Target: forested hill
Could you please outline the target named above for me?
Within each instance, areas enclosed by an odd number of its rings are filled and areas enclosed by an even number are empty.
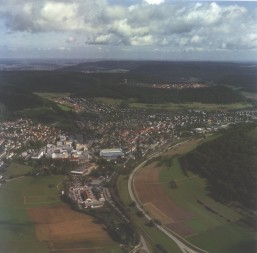
[[[193,89],[157,89],[142,87],[134,87],[126,85],[118,85],[114,86],[110,85],[101,85],[97,86],[86,86],[84,89],[77,93],[75,93],[75,96],[90,97],[105,97],[126,99],[133,98],[136,102],[147,103],[164,103],[169,102],[176,103],[197,102],[208,103],[225,104],[237,102],[241,102],[245,101],[245,98],[237,92],[230,89],[230,88],[223,86],[213,86],[205,88]]]
[[[143,82],[150,82],[152,83],[161,82],[198,81],[216,84],[229,85],[237,87],[245,91],[257,92],[257,68],[256,64],[244,63],[213,62],[148,62],[136,67],[127,73],[127,77],[129,80],[133,79],[137,80],[141,80]]]
[[[20,89],[26,90],[29,92],[57,92],[61,93],[66,92],[81,97],[104,97],[126,99],[133,98],[136,102],[151,103],[163,103],[167,102],[180,103],[191,102],[214,103],[220,103],[224,104],[228,103],[241,102],[245,101],[244,97],[236,91],[224,86],[211,86],[206,88],[192,89],[155,89],[144,87],[134,87],[129,85],[125,85],[124,80],[127,74],[115,73],[84,73],[78,72],[56,71],[7,71],[5,72],[0,72],[0,86],[14,86]],[[31,97],[31,101],[37,98]],[[6,91],[2,90],[3,94]]]
[[[228,62],[211,62],[189,61],[116,61],[100,61],[88,62],[66,67],[59,69],[62,71],[91,72],[99,73],[110,72],[117,73],[121,70],[124,70],[123,78],[125,78],[131,82],[163,83],[164,82],[182,82],[199,81],[201,82],[234,86],[246,91],[257,92],[257,67],[256,63]]]
[[[220,137],[214,140],[205,143],[186,155],[180,158],[180,162],[184,170],[190,170],[206,178],[208,182],[208,188],[212,196],[218,200],[225,203],[238,202],[244,207],[256,210],[257,204],[256,194],[257,188],[257,124],[243,124],[230,129]]]
[[[15,111],[24,109],[29,108],[31,108],[39,106],[43,106],[46,101],[44,101],[39,97],[30,92],[18,87],[12,86],[7,85],[9,86],[2,85],[4,86],[0,86],[0,100],[3,105],[10,111]]]

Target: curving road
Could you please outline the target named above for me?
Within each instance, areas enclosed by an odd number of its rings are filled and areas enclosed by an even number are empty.
[[[156,224],[156,227],[164,233],[170,238],[174,241],[181,250],[181,252],[186,253],[209,253],[195,246],[188,242],[183,238],[177,235],[176,236],[169,230],[165,226]],[[141,204],[138,199],[134,190],[134,177],[138,170],[148,161],[152,158],[157,156],[163,151],[158,151],[150,156],[143,162],[136,167],[132,172],[129,177],[128,184],[128,188],[129,194],[132,200],[136,203],[136,207],[143,213],[148,220],[149,220],[153,219],[141,208]],[[173,148],[186,142],[188,141],[184,141],[184,142],[179,143],[169,148]]]

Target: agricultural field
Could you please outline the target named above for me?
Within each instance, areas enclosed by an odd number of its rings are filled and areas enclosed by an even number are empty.
[[[126,175],[121,175],[118,177],[117,184],[118,188],[120,197],[124,205],[126,205],[130,211],[130,215],[133,221],[133,222],[144,236],[147,242],[149,247],[155,252],[156,248],[155,249],[156,244],[161,244],[164,248],[168,250],[168,252],[176,253],[180,253],[181,251],[173,241],[155,227],[156,226],[149,225],[149,219],[148,221],[145,217],[139,216],[138,215],[138,209],[135,207],[131,206],[131,199],[128,192],[128,176]]]
[[[177,104],[173,103],[155,104],[132,103],[131,102],[130,107],[133,108],[152,109],[167,110],[176,111],[192,109],[197,110],[213,111],[222,110],[234,110],[239,109],[252,108],[252,105],[248,103],[242,103],[222,104],[206,104],[194,102],[195,103],[185,103]]]
[[[60,200],[60,194],[58,189],[62,189],[63,176],[48,176],[36,177],[24,176],[26,177],[15,178],[0,186],[0,242],[1,248],[0,252],[16,253],[33,253],[37,252],[42,253],[53,252],[83,252],[102,253],[106,252],[120,253],[120,248],[108,235],[104,228],[90,216],[76,212],[72,210]]]
[[[217,202],[208,196],[206,189],[206,180],[190,172],[186,176],[179,164],[177,156],[189,151],[197,145],[197,141],[191,141],[180,145],[161,155],[174,158],[170,160],[170,165],[162,164],[154,162],[145,166],[136,174],[134,184],[137,195],[143,206],[150,214],[154,218],[170,229],[202,249],[215,253],[245,252],[252,253],[256,252],[256,233],[249,228],[240,223],[241,215],[238,211]],[[247,251],[241,251],[244,246]]]
[[[47,241],[49,245],[52,250],[73,250],[74,253],[78,249],[84,249],[84,252],[96,252],[106,247],[110,247],[115,246],[114,242],[110,238],[104,229],[99,223],[89,216],[82,213],[76,212],[72,210],[69,206],[65,205],[57,205],[59,206],[48,207],[34,208],[28,209],[28,214],[31,221],[35,224],[36,232],[36,236],[39,241]]]
[[[96,98],[95,100],[99,102],[107,104],[113,106],[119,106],[123,102],[127,103],[127,104],[130,108],[139,109],[163,110],[167,110],[176,111],[192,109],[199,110],[211,111],[222,110],[234,110],[241,109],[252,108],[252,105],[250,103],[246,103],[242,102],[241,103],[223,104],[208,104],[193,102],[195,103],[178,103],[180,104],[172,103],[161,103],[155,104],[137,103],[132,101],[134,100],[130,99],[126,100],[126,101],[121,99],[103,98]]]

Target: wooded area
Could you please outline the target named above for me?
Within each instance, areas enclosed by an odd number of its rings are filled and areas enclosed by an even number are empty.
[[[257,129],[256,124],[241,124],[227,131],[220,137],[211,141],[204,143],[200,146],[186,155],[180,158],[180,162],[184,170],[190,170],[207,179],[208,183],[208,189],[211,195],[216,199],[224,203],[238,203],[243,207],[256,210],[257,171]]]

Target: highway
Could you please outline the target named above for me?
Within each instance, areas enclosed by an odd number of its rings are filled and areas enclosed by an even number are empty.
[[[181,252],[186,253],[209,253],[195,246],[188,242],[183,238],[178,235],[174,235],[175,233],[171,231],[163,225],[160,225],[156,224],[156,227],[174,241],[181,250]],[[129,194],[132,200],[136,203],[136,207],[143,213],[148,220],[152,220],[152,217],[145,212],[141,207],[142,206],[138,199],[134,190],[134,177],[138,170],[147,162],[154,157],[158,156],[159,154],[163,152],[164,151],[157,151],[157,152],[148,157],[145,161],[138,165],[132,172],[129,177],[128,184],[128,188]],[[169,148],[175,148],[175,147],[184,143],[188,141],[184,141],[184,142],[179,143]]]

